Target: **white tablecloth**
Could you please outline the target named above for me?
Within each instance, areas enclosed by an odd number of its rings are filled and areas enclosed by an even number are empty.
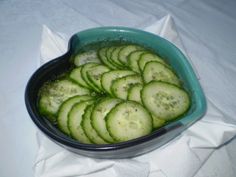
[[[1,143],[0,150],[1,157],[0,164],[0,177],[14,177],[16,176],[33,177],[33,166],[37,150],[37,145],[35,133],[37,129],[29,117],[24,105],[24,91],[27,81],[31,75],[39,65],[39,57],[42,29],[42,25],[45,24],[54,30],[65,34],[69,36],[78,31],[92,27],[110,25],[119,25],[133,27],[142,29],[158,20],[167,14],[171,14],[174,19],[178,30],[186,49],[198,71],[201,78],[201,84],[209,100],[227,117],[229,122],[235,124],[236,120],[236,100],[235,102],[236,94],[236,39],[235,35],[236,27],[236,2],[232,0],[226,1],[189,1],[179,0],[173,1],[169,0],[165,1],[149,1],[134,0],[130,1],[108,0],[89,0],[85,1],[67,0],[31,1],[27,0],[15,1],[7,0],[9,1],[0,1],[0,52],[1,56],[0,61],[0,78],[1,82],[0,87],[0,139]],[[236,176],[236,154],[236,139],[216,150],[208,160],[197,173],[195,177],[216,176],[232,177]]]

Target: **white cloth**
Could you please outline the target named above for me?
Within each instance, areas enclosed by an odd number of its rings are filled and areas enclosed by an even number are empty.
[[[228,141],[236,135],[236,125],[229,124],[226,116],[224,115],[208,99],[208,109],[206,115],[200,120],[185,131],[173,140],[160,148],[151,152],[135,158],[118,160],[94,159],[75,154],[60,147],[40,133],[38,133],[38,139],[39,149],[34,167],[35,171],[35,177],[64,177],[71,176],[75,177],[79,176],[94,177],[108,177],[112,176],[117,177],[152,177],[156,176],[165,177],[193,177],[216,148],[217,148]],[[67,44],[66,37],[50,30],[46,25],[43,29],[41,51],[41,64],[62,54],[66,51]],[[160,20],[145,28],[145,30],[159,35],[169,40],[177,46],[186,54],[186,52],[182,43],[179,35],[175,28],[175,25],[171,16],[167,15]],[[194,65],[193,67],[196,73],[197,71]],[[199,79],[201,77],[197,74]]]

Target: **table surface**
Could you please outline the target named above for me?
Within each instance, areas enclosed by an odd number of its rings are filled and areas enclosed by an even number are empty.
[[[174,20],[182,40],[188,53],[197,69],[200,76],[200,82],[208,99],[212,101],[232,122],[236,120],[236,101],[231,98],[236,98],[236,37],[235,33],[236,29],[236,1],[232,0],[223,1],[217,0],[200,1],[188,0],[163,1],[157,0],[149,0],[145,1],[139,0],[126,1],[112,0],[89,0],[85,1],[79,0],[52,0],[44,1],[36,0],[32,1],[28,0],[15,1],[11,0],[2,0],[0,3],[0,10],[1,14],[0,19],[0,78],[1,82],[0,87],[0,140],[1,144],[0,149],[1,156],[0,165],[0,177],[33,177],[33,165],[37,150],[36,127],[30,119],[24,104],[24,89],[29,78],[39,65],[41,35],[43,24],[54,30],[70,36],[74,33],[88,28],[100,26],[113,26],[113,25],[133,27],[142,29],[150,25],[167,14],[171,14]],[[207,176],[217,176],[232,177],[236,176],[236,167],[231,164],[236,164],[236,138],[229,143],[214,151],[214,153],[202,167],[196,177]]]

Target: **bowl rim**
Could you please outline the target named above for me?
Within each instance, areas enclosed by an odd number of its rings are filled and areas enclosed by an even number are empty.
[[[206,99],[202,89],[192,68],[192,67],[183,53],[174,44],[163,38],[157,35],[144,31],[137,29],[127,27],[115,26],[108,26],[102,27],[93,28],[81,31],[72,35],[68,43],[68,49],[66,53],[61,56],[54,59],[44,64],[36,70],[30,78],[26,86],[25,93],[25,102],[27,110],[31,118],[38,128],[50,138],[55,140],[60,143],[60,144],[79,149],[87,151],[109,151],[121,149],[130,147],[137,144],[141,144],[151,140],[158,137],[175,128],[178,128],[187,125],[186,128],[193,124],[205,114],[207,107],[206,103]],[[92,144],[87,144],[81,143],[68,137],[61,136],[49,130],[45,125],[43,121],[39,119],[32,108],[30,101],[29,95],[30,85],[38,74],[42,72],[45,68],[49,67],[60,60],[62,60],[65,56],[69,54],[72,47],[72,40],[76,37],[82,34],[91,33],[98,32],[96,31],[107,32],[105,31],[122,32],[133,32],[147,35],[154,38],[158,38],[162,40],[172,47],[173,50],[184,59],[184,64],[192,78],[193,82],[195,88],[198,93],[199,98],[196,103],[197,105],[195,111],[190,115],[183,117],[177,121],[176,120],[155,131],[150,134],[131,140],[123,142],[111,144],[98,145]],[[190,122],[190,116],[193,117]]]

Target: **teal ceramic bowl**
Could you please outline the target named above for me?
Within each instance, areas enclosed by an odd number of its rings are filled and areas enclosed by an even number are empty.
[[[203,116],[206,110],[206,100],[197,78],[188,60],[178,48],[168,41],[156,35],[146,32],[140,30],[123,27],[102,27],[100,28],[95,28],[76,33],[71,38],[69,42],[68,52],[58,58],[54,59],[40,67],[31,77],[27,85],[25,93],[25,100],[26,106],[31,118],[38,128],[47,136],[56,143],[64,147],[69,150],[79,154],[96,158],[124,158],[137,156],[155,149],[163,145],[180,134],[183,131]],[[69,58],[78,52],[83,49],[83,47],[93,43],[104,42],[104,44],[108,44],[113,41],[125,41],[138,44],[149,48],[158,54],[168,62],[173,67],[177,74],[184,83],[184,87],[189,93],[191,97],[191,106],[188,112],[181,118],[175,121],[169,123],[163,127],[149,135],[125,142],[106,145],[102,145],[84,144],[74,140],[66,136],[62,133],[44,117],[40,115],[38,108],[37,110],[38,98],[38,92],[43,83],[66,71],[70,66]]]

